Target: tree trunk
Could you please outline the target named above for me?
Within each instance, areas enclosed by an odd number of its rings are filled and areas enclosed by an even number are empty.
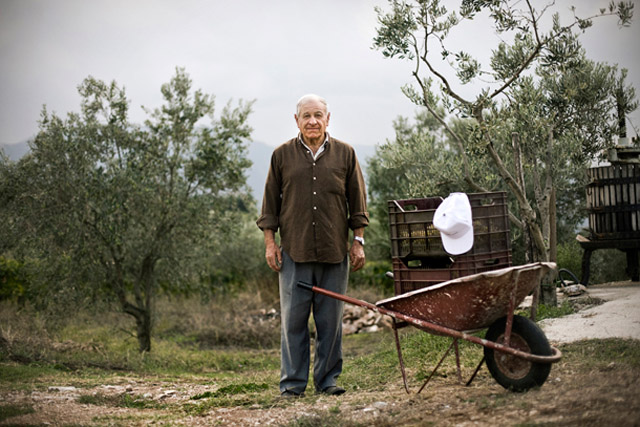
[[[151,352],[151,332],[152,330],[151,313],[149,309],[139,308],[128,302],[125,302],[123,306],[123,311],[127,314],[131,315],[136,321],[136,335],[139,347],[139,352]]]
[[[544,230],[543,234],[548,244],[547,261],[556,262],[557,254],[556,205],[556,198],[555,187],[552,180],[552,171],[553,160],[552,156],[554,137],[553,128],[550,128],[548,133],[546,159],[545,184],[543,192],[543,198],[540,205],[544,210],[541,209],[541,220],[544,225]],[[557,306],[557,295],[555,283],[555,274],[550,274],[541,279],[541,303],[545,305],[554,307]]]
[[[514,159],[515,174],[517,183],[522,189],[525,189],[524,169],[522,163],[522,155],[520,141],[520,135],[516,132],[512,132],[512,144]],[[523,247],[524,247],[525,263],[533,262],[533,251],[531,243],[531,236],[529,227],[525,223],[522,229]],[[525,202],[526,200],[526,191],[523,195]]]
[[[551,198],[550,208],[549,212],[550,234],[549,239],[550,245],[549,252],[549,260],[552,262],[557,262],[557,227],[556,194],[555,185],[552,189]]]
[[[146,299],[147,303],[145,307],[142,297],[139,291],[139,286],[134,285],[134,289],[135,299],[138,305],[134,305],[128,300],[122,272],[122,266],[118,259],[114,259],[114,279],[112,282],[112,288],[117,297],[123,312],[131,316],[135,319],[137,336],[140,352],[149,352],[151,349],[151,337],[152,325],[151,318],[152,308],[150,302],[151,298]]]
[[[507,169],[499,155],[494,148],[492,143],[489,137],[487,137],[488,144],[487,145],[488,152],[503,179],[512,192],[518,202],[520,213],[529,231],[533,246],[533,261],[548,261],[549,254],[543,233],[543,230],[537,222],[536,213],[526,198],[526,189],[518,183],[517,178],[514,178]],[[555,289],[550,289],[548,284],[544,284],[547,280],[543,278],[538,293],[543,304],[553,303],[545,293],[552,291],[552,295],[555,296]],[[535,312],[537,309],[537,294],[534,298],[534,305],[531,316],[535,318]],[[482,123],[482,118],[481,114],[476,114],[477,123]]]
[[[139,346],[139,352],[149,352],[151,349],[151,337],[152,325],[151,308],[150,306],[144,307],[140,307],[130,303],[123,292],[119,292],[119,297],[123,312],[133,317],[136,323],[136,334]]]
[[[139,352],[151,352],[151,318],[150,313],[146,310],[142,310],[140,316],[136,317],[137,336],[139,347]]]
[[[487,149],[500,175],[510,189],[515,197],[519,207],[520,214],[526,226],[530,231],[530,235],[534,249],[534,261],[547,261],[548,255],[541,228],[537,222],[536,213],[526,198],[525,190],[522,188],[508,171],[499,155],[494,148],[490,141],[487,145]]]
[[[553,187],[551,192],[549,210],[549,261],[556,262],[557,258],[557,244],[556,221],[556,208],[555,187]],[[557,295],[554,275],[550,274],[545,277],[543,277],[541,283],[540,302],[547,306],[557,306]]]

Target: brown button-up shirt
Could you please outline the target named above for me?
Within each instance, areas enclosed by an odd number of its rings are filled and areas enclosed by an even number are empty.
[[[330,136],[324,149],[315,160],[309,149],[304,146],[299,137],[290,140],[274,150],[266,182],[261,215],[256,223],[262,230],[269,229],[280,232],[280,242],[283,249],[295,262],[315,262],[338,263],[344,259],[348,250],[349,228],[354,229],[368,226],[365,182],[354,150],[351,146]]]

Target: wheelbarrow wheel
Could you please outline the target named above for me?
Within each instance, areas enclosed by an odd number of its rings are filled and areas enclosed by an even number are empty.
[[[484,353],[488,369],[496,381],[505,388],[517,392],[522,392],[534,387],[541,386],[546,380],[550,372],[551,363],[536,363],[486,347],[484,347]],[[522,316],[514,315],[509,346],[530,354],[548,356],[553,354],[551,347],[542,330],[532,321]],[[503,317],[492,324],[487,331],[485,338],[496,343],[504,343],[507,317]]]

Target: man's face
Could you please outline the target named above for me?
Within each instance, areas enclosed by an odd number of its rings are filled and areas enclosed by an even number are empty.
[[[318,101],[309,101],[301,105],[299,114],[294,115],[296,122],[305,142],[310,143],[317,143],[324,139],[325,131],[328,125],[329,125],[330,113],[327,112],[324,104]]]

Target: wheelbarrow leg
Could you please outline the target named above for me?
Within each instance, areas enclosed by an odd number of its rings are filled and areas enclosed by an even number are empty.
[[[459,354],[458,339],[454,337],[453,342],[455,350],[456,362],[458,381],[460,384],[462,381],[461,369],[460,364],[460,356]]]
[[[530,309],[530,319],[535,322],[537,317],[537,311],[539,302],[540,286],[541,285],[537,285],[534,289],[532,297],[532,303]]]
[[[424,389],[430,380],[443,362],[450,352],[452,348],[456,345],[457,339],[454,339],[432,372],[417,393],[418,394]]]
[[[398,332],[397,322],[395,318],[393,318],[393,328],[396,345],[399,361],[399,363],[404,384],[405,389],[408,395],[410,393],[408,387],[406,375],[402,354],[401,347],[399,339]]]
[[[478,365],[470,379],[469,379],[465,385],[468,386],[470,386],[472,382],[475,378],[480,369],[485,361],[485,357],[483,355],[483,357]]]
[[[509,304],[507,315],[507,319],[506,326],[504,334],[505,338],[504,345],[509,346],[513,322],[514,312],[516,308],[516,294],[518,286],[520,283],[520,271],[517,271],[515,275],[515,284],[512,289]],[[531,310],[532,321],[535,321],[536,316],[539,293],[539,286],[536,286],[536,290],[534,292]]]

